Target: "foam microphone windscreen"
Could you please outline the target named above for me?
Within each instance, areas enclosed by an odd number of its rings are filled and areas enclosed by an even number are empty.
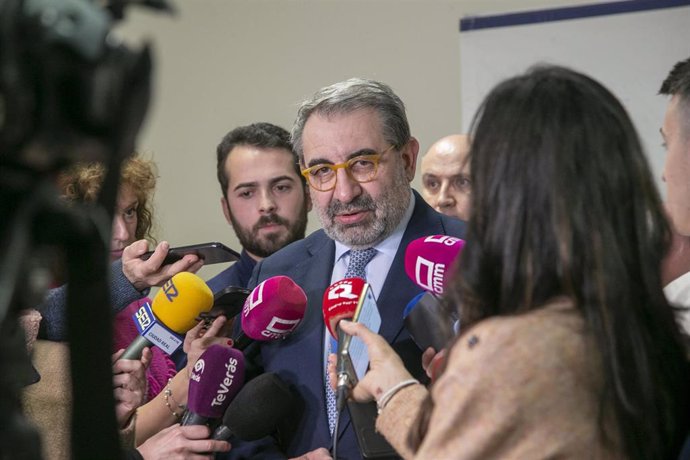
[[[286,276],[275,276],[265,280],[254,288],[245,301],[241,316],[241,324],[242,330],[247,337],[259,341],[268,341],[282,338],[291,333],[303,319],[307,303],[307,298],[304,292],[293,280]]]
[[[228,407],[223,418],[223,425],[213,434],[213,439],[228,439],[231,434],[245,441],[257,440],[274,432],[278,424],[294,410],[296,401],[294,393],[290,389],[278,376],[272,373],[264,373],[248,382]]]
[[[200,313],[210,311],[214,301],[213,293],[204,281],[196,275],[188,272],[179,272],[163,285],[152,301],[152,311],[156,318],[168,328],[179,334],[184,334],[198,323],[196,319]]]
[[[194,365],[190,378],[188,396],[188,411],[206,419],[220,419],[228,406],[238,393],[244,384],[245,366],[244,357],[241,351],[220,345],[213,345],[204,351]]]
[[[332,336],[336,339],[338,338],[336,328],[339,321],[343,319],[349,319],[353,318],[356,311],[359,299],[366,283],[364,280],[358,277],[352,278],[345,278],[334,283],[329,286],[324,293],[322,304],[322,310],[325,324]]]
[[[431,235],[414,240],[407,246],[405,256],[405,269],[408,276],[413,282],[423,289],[438,295],[443,294],[445,284],[451,275],[450,268],[466,243],[462,239],[446,235]]]

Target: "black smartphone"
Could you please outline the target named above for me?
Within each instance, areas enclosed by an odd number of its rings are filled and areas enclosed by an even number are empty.
[[[197,320],[203,320],[208,324],[212,323],[215,318],[222,314],[231,319],[238,315],[242,309],[245,301],[251,291],[245,288],[236,286],[229,286],[214,294],[214,302],[213,306],[209,312],[202,312],[197,318]]]
[[[240,254],[221,243],[217,242],[204,243],[170,248],[167,255],[163,261],[163,265],[170,264],[180,260],[184,255],[191,254],[195,254],[204,260],[205,265],[228,262],[235,261],[240,258]],[[154,252],[149,250],[140,257],[143,260],[148,260]]]
[[[376,430],[375,423],[377,416],[378,418],[376,403],[372,402],[360,403],[348,398],[347,405],[355,434],[360,450],[363,459],[391,460],[396,459],[400,459],[400,457],[394,449],[383,436]]]

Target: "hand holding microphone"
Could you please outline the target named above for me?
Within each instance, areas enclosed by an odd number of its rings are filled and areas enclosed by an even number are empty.
[[[375,400],[380,404],[385,396],[402,383],[416,383],[398,355],[383,337],[371,331],[361,323],[356,323],[345,320],[340,322],[339,327],[345,333],[357,337],[362,340],[367,348],[370,360],[369,369],[363,378],[359,380],[352,390],[351,395],[354,400],[364,402]],[[330,382],[333,388],[337,380],[335,356],[329,355],[329,374]]]
[[[322,307],[325,324],[332,337],[338,341],[337,347],[336,370],[338,378],[335,388],[336,394],[336,406],[338,411],[342,410],[351,389],[358,379],[357,373],[363,374],[369,361],[362,343],[359,344],[360,349],[356,350],[357,345],[352,346],[352,337],[345,333],[339,326],[342,320],[350,320],[356,316],[366,300],[371,302],[367,306],[372,317],[378,319],[377,328],[380,323],[380,318],[375,302],[366,282],[362,278],[354,277],[341,280],[334,283],[324,292]],[[353,362],[353,356],[357,359],[357,363]]]
[[[148,383],[147,381],[146,372],[150,364],[152,354],[150,349],[146,348],[143,352],[140,360],[120,360],[119,357],[125,351],[122,349],[112,355],[113,365],[113,381],[116,418],[121,429],[127,426],[130,421],[131,417],[138,407],[145,403]]]

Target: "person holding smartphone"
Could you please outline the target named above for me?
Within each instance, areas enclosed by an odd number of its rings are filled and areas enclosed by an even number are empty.
[[[145,295],[151,285],[160,284],[180,271],[195,271],[204,263],[192,254],[171,265],[161,265],[168,247],[167,243],[159,244],[150,260],[142,261],[137,254],[148,248],[148,240],[154,241],[151,232],[153,225],[152,199],[156,182],[156,169],[154,163],[135,155],[123,162],[119,191],[114,212],[110,246],[112,265],[111,294],[114,308],[117,312],[113,325],[114,351],[125,349],[138,334],[131,315],[148,299]],[[51,392],[68,390],[69,385],[67,357],[68,349],[62,341],[67,339],[65,312],[65,285],[50,291],[47,299],[38,309],[42,315],[39,331],[38,341],[35,365],[40,370],[45,369],[38,385],[49,392],[32,387],[27,391],[25,403],[40,425],[46,422],[43,430],[54,440],[48,453],[50,458],[57,458],[70,451],[64,445],[70,437],[63,431],[70,425],[64,421],[54,423],[55,417],[67,414],[71,398],[58,398],[51,402]],[[154,399],[177,374],[175,365],[165,353],[155,347],[145,352],[145,368],[136,367],[128,360],[114,361],[115,380],[123,380],[124,369],[130,373],[141,371],[143,380],[139,386],[130,378],[126,388],[119,382],[115,391],[122,436],[131,436],[135,425],[134,411],[142,404]],[[80,204],[96,200],[105,172],[103,165],[96,163],[81,163],[67,170],[58,179],[63,198],[70,203]],[[178,391],[178,399],[183,397],[184,389]],[[137,400],[133,397],[142,393]],[[59,281],[59,268],[56,272]]]

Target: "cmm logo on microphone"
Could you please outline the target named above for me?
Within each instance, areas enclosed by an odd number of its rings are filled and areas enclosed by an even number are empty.
[[[266,340],[274,340],[282,338],[291,333],[297,326],[301,322],[301,318],[297,319],[287,319],[273,316],[270,322],[265,329],[260,332],[262,336],[266,337]]]
[[[415,265],[415,278],[418,285],[424,289],[436,294],[443,294],[443,280],[447,265],[443,263],[435,263],[420,256],[417,259]]]
[[[250,294],[246,299],[243,307],[242,314],[246,317],[252,309],[264,302],[263,301],[263,292],[267,280],[258,285]]]

